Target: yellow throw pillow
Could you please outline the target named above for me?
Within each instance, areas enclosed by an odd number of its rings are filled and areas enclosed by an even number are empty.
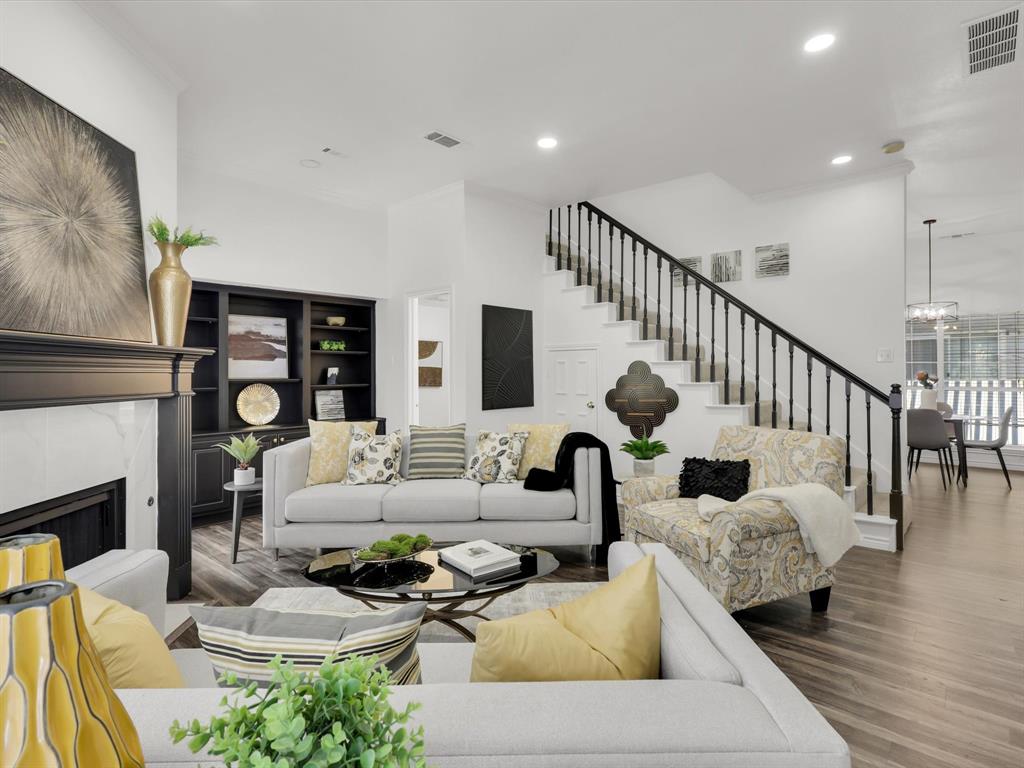
[[[78,586],[84,617],[87,630],[105,669],[112,688],[181,688],[186,687],[180,672],[164,640],[146,616],[116,601],[102,596],[84,587]]]
[[[329,483],[346,482],[348,467],[349,451],[353,426],[358,426],[372,434],[376,433],[377,421],[357,422],[332,422],[309,420],[311,443],[310,458],[306,481],[306,486]]]
[[[653,556],[647,556],[605,585],[580,598],[553,608],[534,611],[506,619],[483,622],[478,625],[471,675],[471,682],[518,682],[656,679],[660,673],[660,612],[657,577]]]
[[[548,470],[554,470],[556,456],[562,440],[570,429],[570,424],[509,424],[509,433],[520,432],[528,432],[529,436],[526,443],[523,457],[518,470],[518,479],[523,480],[527,477],[530,469],[535,467]]]

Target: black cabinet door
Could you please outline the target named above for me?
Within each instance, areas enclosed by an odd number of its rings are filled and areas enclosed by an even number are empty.
[[[224,484],[230,480],[230,459],[220,448],[213,444],[194,444],[192,450],[193,473],[192,506],[192,516],[210,514],[229,510],[231,505],[230,494],[224,490]]]

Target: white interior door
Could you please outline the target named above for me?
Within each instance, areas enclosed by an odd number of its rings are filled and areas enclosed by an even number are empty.
[[[576,348],[572,349],[546,349],[546,386],[547,420],[551,422],[570,423],[572,431],[585,431],[598,437],[597,398],[597,350],[593,348]]]

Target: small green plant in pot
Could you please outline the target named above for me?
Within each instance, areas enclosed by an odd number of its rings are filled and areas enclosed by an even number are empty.
[[[390,672],[384,667],[376,668],[377,657],[350,656],[338,661],[325,661],[318,670],[310,672],[296,671],[292,662],[284,663],[279,655],[269,663],[274,672],[269,687],[259,692],[254,682],[238,691],[238,697],[229,702],[227,695],[221,701],[222,713],[213,716],[205,726],[196,720],[183,724],[176,720],[169,730],[175,744],[185,740],[192,753],[205,749],[233,768],[425,768],[423,730],[408,727],[411,714],[419,705],[409,703],[403,711],[397,711],[387,702],[390,694]],[[237,678],[230,672],[220,680],[230,686],[238,686]]]
[[[251,464],[261,449],[262,442],[250,433],[243,440],[232,434],[229,443],[216,444],[238,462],[238,466],[234,471],[234,484],[239,485],[247,485],[255,483],[255,468]]]
[[[620,450],[634,457],[634,475],[639,476],[650,476],[654,474],[654,459],[659,456],[670,452],[666,444],[659,440],[650,440],[646,433],[640,438],[624,442],[620,445]]]

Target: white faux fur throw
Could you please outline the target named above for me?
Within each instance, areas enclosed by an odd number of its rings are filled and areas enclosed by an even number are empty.
[[[780,501],[797,521],[805,549],[809,552],[816,553],[823,566],[830,567],[837,563],[849,548],[860,542],[860,535],[849,509],[843,499],[826,486],[816,483],[807,483],[790,486],[766,488],[750,492],[737,500],[737,504],[752,499],[765,498]],[[705,495],[698,498],[698,514],[704,519],[709,521],[720,511],[729,507],[731,503],[713,496]]]

